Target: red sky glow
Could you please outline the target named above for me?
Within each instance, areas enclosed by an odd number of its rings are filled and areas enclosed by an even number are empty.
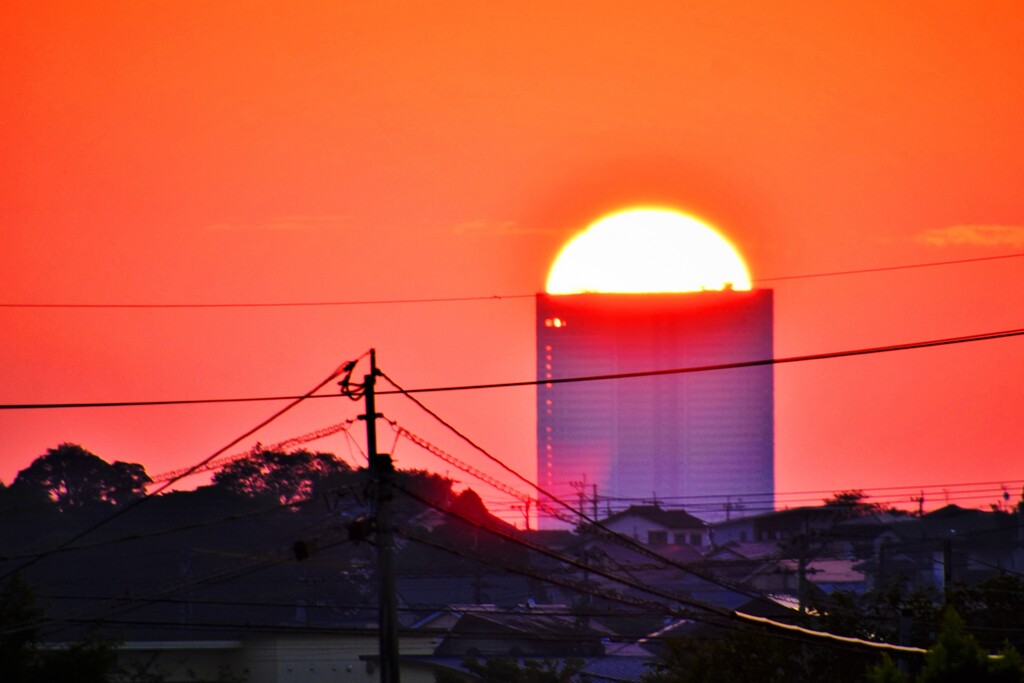
[[[372,346],[387,375],[408,388],[529,380],[534,370],[533,294],[542,290],[553,258],[570,237],[604,214],[633,205],[671,206],[715,224],[743,256],[756,285],[775,289],[775,354],[780,357],[1024,328],[1024,224],[1024,5],[1018,3],[715,2],[707,3],[254,2],[244,5],[192,2],[9,2],[0,7],[0,231],[0,405],[297,395]],[[927,505],[995,503],[1004,482],[1016,499],[1023,483],[1024,339],[1012,339],[791,365],[776,369],[776,482],[780,504],[815,503],[832,490],[858,488],[901,505],[927,487]],[[196,463],[275,411],[279,402],[217,405],[0,411],[0,480],[7,483],[34,458],[62,442],[78,443],[106,459],[142,462],[152,475]],[[422,401],[531,480],[535,475],[535,393],[530,387],[422,395]],[[359,404],[340,398],[311,400],[238,447],[272,443],[356,416]],[[495,476],[508,477],[403,398],[384,395],[379,406],[388,417]],[[80,308],[11,306],[27,304],[260,304],[496,297],[472,301],[239,308]],[[500,496],[381,426],[381,447],[394,448],[397,464],[446,472],[495,502]],[[948,261],[948,265],[798,279],[776,278]],[[349,440],[336,435],[310,446],[358,459]]]

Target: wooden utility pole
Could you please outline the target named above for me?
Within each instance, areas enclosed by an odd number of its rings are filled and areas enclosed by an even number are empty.
[[[810,552],[809,537],[810,533],[809,514],[805,508],[803,515],[803,532],[800,538],[800,552],[798,560],[798,589],[799,611],[802,619],[807,613],[808,590],[807,573]]]
[[[585,514],[586,490],[587,485],[586,478],[586,473],[584,473],[581,481],[570,481],[570,486],[577,490],[578,496],[578,507],[577,511],[581,516]]]
[[[378,374],[374,350],[370,349],[370,372],[365,377],[363,386],[366,414],[359,417],[367,422],[367,447],[373,495],[373,509],[377,546],[379,595],[379,647],[381,683],[400,683],[399,654],[393,533],[391,508],[394,467],[390,454],[377,453],[376,420],[380,415],[375,410],[375,381]]]
[[[946,538],[942,540],[943,585],[945,604],[949,605],[953,586],[953,562],[952,543],[950,538]]]

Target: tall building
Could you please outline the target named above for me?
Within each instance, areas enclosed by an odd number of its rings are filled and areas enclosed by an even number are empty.
[[[681,506],[709,522],[774,505],[774,435],[773,366],[764,365],[700,372],[578,382],[541,384],[538,389],[538,482],[548,493],[575,503],[584,499],[590,513],[598,505],[601,515],[646,500]],[[685,293],[537,295],[537,356],[539,380],[718,365],[773,357],[773,299],[771,290],[734,291],[728,290]],[[560,526],[541,514],[542,527]]]

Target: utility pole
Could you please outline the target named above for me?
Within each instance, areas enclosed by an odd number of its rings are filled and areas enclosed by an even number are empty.
[[[952,543],[950,538],[945,538],[942,542],[943,572],[943,584],[945,604],[949,605],[953,587],[953,562]]]
[[[379,647],[381,683],[400,683],[399,656],[393,530],[391,514],[392,488],[394,466],[390,455],[377,453],[376,420],[380,416],[375,410],[375,381],[378,374],[374,349],[370,349],[370,372],[365,377],[363,386],[366,414],[359,417],[367,422],[367,447],[373,495],[373,508],[377,545],[379,596]]]
[[[911,631],[913,623],[913,611],[908,608],[904,608],[901,613],[899,624],[898,644],[905,646],[911,646]],[[897,658],[897,664],[899,671],[905,675],[910,675],[910,662],[905,654]]]
[[[513,505],[512,508],[523,512],[524,516],[524,526],[526,531],[530,531],[530,511],[532,503],[532,499],[526,497],[523,501],[523,505]]]
[[[585,514],[586,490],[587,484],[586,477],[586,473],[583,473],[581,481],[569,481],[571,487],[577,490],[578,498],[578,513],[581,515]]]
[[[922,489],[918,497],[911,497],[910,501],[918,503],[918,512],[917,516],[922,518],[923,514],[923,505],[925,501],[925,497]]]
[[[808,590],[807,571],[810,551],[809,542],[810,529],[808,512],[805,508],[803,515],[803,532],[800,538],[800,552],[798,560],[798,588],[799,610],[802,619],[807,613]]]

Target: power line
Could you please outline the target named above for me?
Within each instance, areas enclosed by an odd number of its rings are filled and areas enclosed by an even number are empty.
[[[348,419],[343,422],[336,424],[276,443],[264,446],[259,445],[253,449],[239,453],[221,456],[207,462],[199,468],[186,468],[155,475],[150,479],[153,484],[171,480],[179,480],[184,477],[221,468],[230,463],[250,457],[256,449],[266,452],[284,452],[293,447],[324,438],[343,431],[347,433],[350,426],[355,423],[355,419]]]
[[[633,372],[489,383],[412,388],[403,391],[391,390],[378,391],[378,395],[395,394],[432,393],[526,387],[542,385],[614,380],[718,371],[871,355],[1018,337],[1024,335],[1024,328],[1005,330],[873,347],[866,347],[813,354],[708,365]],[[127,407],[273,401],[302,399],[337,398],[336,394],[315,396],[307,394],[302,396],[276,396],[233,398],[172,400],[0,404],[0,410],[16,410]]]
[[[502,539],[576,568],[593,573],[612,581],[649,594],[694,608],[723,616],[727,615],[726,609],[673,594],[660,588],[618,576],[601,568],[580,561],[526,540],[517,536],[483,524],[425,498],[400,485],[395,486],[415,500],[440,512]],[[576,590],[586,592],[612,600],[622,601],[623,597],[589,588],[580,583],[564,580],[559,583],[550,573],[542,574],[520,567],[514,567],[495,559],[468,555],[463,551],[404,529],[401,534],[410,539],[448,551],[465,558],[496,566],[504,570],[523,574],[536,579],[554,583]],[[631,599],[622,603],[648,607],[650,602]],[[667,613],[679,615],[674,610]],[[693,616],[688,611],[685,616]]]
[[[387,420],[399,436],[403,436],[428,452],[519,502],[519,506],[513,505],[506,510],[494,512],[499,505],[509,506],[508,501],[488,502],[488,508],[500,518],[519,521],[524,516],[522,504],[537,505],[538,514],[554,517],[572,523],[576,521],[521,491],[507,485],[416,435],[392,420]],[[912,494],[922,491],[930,495],[944,497],[946,502],[978,499],[983,495],[994,495],[1005,491],[1005,486],[1019,480],[1000,482],[922,485],[909,485],[897,487],[880,487],[876,489],[858,489],[864,496],[864,502],[884,505],[910,501],[906,494],[894,493],[870,496],[871,491],[902,490]],[[793,498],[792,496],[812,493],[835,494],[834,490],[798,492],[778,492],[774,494],[776,505],[751,499],[772,497],[772,493],[746,494],[732,494],[733,510],[745,514],[775,511],[778,505],[810,504],[822,502],[820,498]],[[721,495],[693,495],[689,496],[658,496],[658,504],[668,503],[668,508],[680,506],[691,512],[721,510],[725,504],[719,501]],[[650,497],[627,497],[603,496],[601,501],[614,502],[616,513],[633,504],[650,504]],[[956,491],[955,487],[978,486],[996,486],[1000,488],[962,489]],[[952,491],[935,490],[939,487],[950,487]],[[714,497],[715,501],[700,502]]]
[[[779,492],[773,499],[771,493],[755,494],[724,494],[713,496],[657,496],[657,503],[663,507],[684,507],[688,509],[710,509],[719,510],[728,505],[734,510],[746,511],[822,504],[825,500],[820,497],[797,497],[792,493]],[[951,488],[968,486],[970,484],[906,486],[904,493],[872,493],[883,489],[857,488],[864,496],[861,502],[868,504],[890,505],[917,501],[911,494],[925,493],[926,500],[951,502],[996,497],[1002,498],[1007,491],[1001,482],[985,488]],[[634,505],[652,505],[652,497],[601,496],[601,501],[618,509]],[[829,494],[842,493],[838,490],[831,490]],[[723,503],[722,497],[729,499]],[[1013,483],[1013,479],[1006,482]]]
[[[155,531],[132,534],[90,543],[75,545],[64,545],[47,551],[7,556],[0,556],[0,562],[27,559],[32,559],[47,555],[93,549],[107,546],[159,537],[245,519],[260,516],[284,509],[289,509],[310,501],[311,499],[302,500],[279,504],[270,507],[248,512],[233,514],[174,527]]]
[[[455,612],[473,614],[518,615],[526,617],[559,616],[619,617],[624,616],[664,616],[663,610],[648,613],[610,609],[571,609],[567,606],[562,609],[546,609],[534,612],[525,611],[521,608],[473,605],[465,606],[455,606],[451,603],[409,603],[405,606],[396,607],[398,611],[413,614],[427,612],[438,612],[450,609]],[[156,600],[131,595],[103,594],[64,594],[36,593],[35,597],[50,600],[85,601],[119,601],[132,602],[141,601],[162,603],[252,607],[285,607],[295,609],[295,601],[254,600],[222,597],[163,597]],[[305,605],[309,610],[350,609],[376,608],[365,603],[343,602],[325,600],[321,603]]]
[[[215,404],[255,402],[268,402],[293,400],[299,397],[295,395],[278,395],[276,396],[223,398],[205,399],[181,399],[130,401],[80,402],[26,404],[0,404],[0,410],[51,409],[137,407]],[[323,395],[321,396],[311,396],[307,398],[338,398],[337,395]]]
[[[932,493],[937,495],[944,489],[952,489],[957,487],[988,487],[1019,486],[1024,484],[1024,479],[1007,479],[998,481],[966,482],[951,482],[927,484],[911,484],[894,486],[872,487],[857,487],[853,490],[858,491],[868,497],[874,498],[878,496],[868,496],[869,492],[892,492],[886,496],[896,496],[911,493],[917,494],[923,487],[926,493]],[[733,497],[753,498],[775,496],[802,496],[833,495],[838,492],[833,489],[817,489],[779,492],[763,491],[758,492],[732,493]],[[659,496],[659,500],[694,500],[720,497],[719,494],[695,494],[684,496]],[[641,499],[635,498],[607,496],[601,496],[608,499],[624,501]],[[993,489],[985,488],[982,492]],[[961,493],[956,491],[950,491],[955,494]]]
[[[425,504],[487,532],[568,564],[621,584],[655,596],[705,611],[714,616],[755,623],[768,627],[777,634],[781,631],[808,636],[824,644],[863,647],[904,653],[925,654],[925,649],[869,640],[806,628],[682,597],[641,582],[621,577],[602,569],[568,557],[465,517],[400,487],[407,494]],[[569,581],[560,582],[552,577],[550,573],[541,575],[528,569],[506,565],[490,558],[470,557],[460,550],[434,540],[404,533],[407,538],[442,549],[462,557],[497,566],[508,571],[518,573],[607,599],[637,606],[659,606],[649,601],[606,592],[596,588]],[[689,611],[681,611],[665,605],[659,607],[667,614],[700,621],[708,621],[707,617],[702,617]]]
[[[799,275],[781,276],[754,279],[753,282],[773,282],[841,276],[913,269],[990,261],[1024,257],[1024,253],[1012,253],[1009,254],[942,261],[858,269],[842,271],[833,271]]]
[[[498,301],[514,299],[535,298],[535,294],[521,294],[501,295],[452,297],[384,299],[370,300],[349,300],[314,302],[265,302],[243,303],[182,303],[160,304],[81,304],[59,303],[48,304],[28,303],[21,304],[13,303],[0,303],[0,308],[17,309],[192,309],[270,308],[327,307],[381,305],[487,301]]]
[[[167,584],[165,588],[148,596],[125,596],[114,604],[100,610],[92,609],[80,611],[78,619],[89,622],[106,621],[112,616],[137,610],[147,605],[161,602],[164,598],[202,586],[234,580],[282,564],[293,563],[297,561],[290,550],[280,550],[274,554],[262,555],[243,554],[246,564],[218,569],[201,576]],[[320,549],[325,550],[349,543],[346,538],[323,544]],[[67,623],[75,619],[64,618]],[[60,629],[50,629],[53,633]]]
[[[663,555],[625,535],[614,531],[546,491],[539,485],[529,480],[477,444],[471,439],[407,392],[385,373],[381,371],[380,375],[425,412],[483,455],[537,491],[578,516],[582,520],[640,553],[708,582],[749,597],[763,598],[711,575],[697,570]],[[756,622],[770,627],[813,637],[821,641],[908,653],[925,653],[926,650],[834,634],[826,631],[818,631],[744,613],[737,610],[724,610],[726,616],[736,619]],[[664,595],[681,603],[709,611],[713,614],[723,614],[723,608],[693,600]],[[635,583],[567,558],[560,557],[562,561],[578,566],[626,585]],[[467,522],[518,543],[526,543],[517,537],[463,518]],[[657,596],[660,590],[637,581],[635,587]],[[552,557],[560,554],[528,543],[539,551]],[[408,490],[403,489],[407,494],[412,495]],[[447,514],[455,514],[448,510]],[[419,499],[428,504],[432,503]]]
[[[521,504],[526,506],[527,515],[531,504],[536,504],[539,510],[549,515],[573,524],[575,521],[533,497],[506,484],[448,453],[399,425],[393,421],[389,421],[397,434],[406,438],[430,453],[497,490],[511,496]]]
[[[50,551],[43,553],[0,576],[0,580],[6,579],[12,575],[71,545],[114,520],[130,512],[159,494],[181,479],[197,471],[242,441],[274,421],[332,381],[345,370],[343,364],[311,389],[256,425],[210,455],[166,481],[162,486],[148,492],[83,530]]]
[[[544,497],[578,517],[580,521],[589,524],[643,554],[677,568],[686,573],[711,583],[753,598],[760,597],[741,588],[727,583],[718,578],[666,557],[633,539],[613,531],[600,522],[572,506],[529,479],[475,442],[469,437],[413,396],[409,394],[382,370],[379,374],[417,406],[477,451]]]
[[[980,496],[1004,493],[1010,487],[1017,488],[1024,484],[1024,479],[1010,479],[998,481],[970,482],[954,482],[876,487],[858,487],[854,489],[864,495],[864,502],[887,504],[909,501],[904,496],[921,493],[949,501],[975,499]],[[775,510],[778,505],[790,505],[821,502],[820,496],[832,496],[838,492],[834,489],[745,492],[728,494],[737,503],[734,509],[746,512]],[[416,445],[467,473],[522,502],[531,497],[500,482],[495,486],[493,478],[416,435],[393,420],[387,420],[398,438],[403,436]],[[367,456],[348,428],[356,421],[349,419],[280,442],[260,447],[266,451],[279,451],[341,432],[345,435],[349,449],[355,448],[365,461]],[[658,502],[681,506],[687,509],[720,509],[723,504],[717,501],[722,495],[691,494],[678,496],[658,496]],[[616,504],[616,510],[628,505],[650,503],[650,497],[628,497],[603,495],[601,500]],[[219,457],[193,473],[216,469],[229,462],[251,456],[249,451]],[[176,470],[152,476],[152,483],[159,483],[187,471]],[[516,519],[522,517],[522,511],[507,514]],[[701,503],[706,499],[714,499],[714,503]],[[768,499],[773,499],[776,505],[768,505]]]
[[[80,611],[77,618],[64,617],[59,621],[66,622],[107,620],[106,616],[135,610],[149,604],[167,602],[168,597],[193,588],[236,579],[277,565],[296,562],[293,549],[279,550],[272,555],[256,555],[249,553],[212,553],[224,555],[233,555],[244,560],[244,564],[217,569],[200,576],[166,584],[158,592],[147,595],[124,595],[112,600],[117,603],[101,609],[98,613],[95,608]],[[302,499],[264,509],[153,533],[146,533],[66,548],[62,546],[43,552],[25,556],[39,559],[59,552],[90,549],[111,544],[154,537],[189,529],[261,515],[281,510],[307,506],[317,500],[318,496],[311,496]],[[349,543],[348,537],[337,540],[331,538],[319,544],[318,551],[324,551]],[[321,518],[291,533],[301,533],[324,523],[327,518]],[[4,625],[3,634],[20,627],[20,625]],[[40,626],[51,620],[44,618],[31,623]],[[319,539],[337,535],[329,533]]]
[[[822,360],[871,355],[1016,337],[1024,335],[1024,327],[1009,330],[922,341],[786,357],[733,362],[701,366],[583,376],[561,377],[513,382],[416,388],[399,391],[381,391],[380,394],[394,393],[413,394],[535,386],[674,375],[779,365]]]
[[[877,649],[904,653],[921,654],[927,654],[928,650],[923,648],[872,641],[859,638],[838,635],[785,623],[770,619],[741,612],[737,610],[732,613],[740,619],[778,629],[782,629],[808,636]]]
[[[166,304],[120,303],[0,303],[0,308],[13,309],[183,309],[304,308],[355,306],[494,301],[534,298],[536,294],[518,294],[468,296],[353,300],[272,302],[230,303],[170,303]],[[935,267],[1010,259],[1024,257],[1024,252],[1000,255],[856,269],[759,278],[753,278],[751,282],[760,283],[822,278]]]

